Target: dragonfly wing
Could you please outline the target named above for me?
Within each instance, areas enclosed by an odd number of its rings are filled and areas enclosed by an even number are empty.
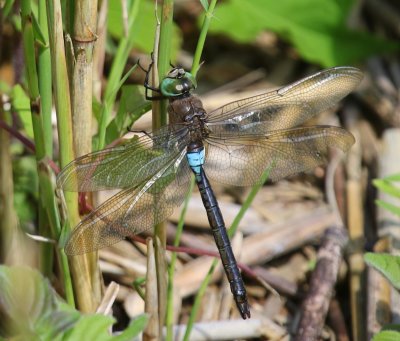
[[[67,191],[73,191],[86,192],[110,189],[122,189],[136,186],[151,177],[176,156],[177,151],[181,150],[186,146],[188,138],[188,132],[186,128],[176,128],[176,126],[169,126],[161,129],[152,134],[148,134],[140,137],[136,136],[131,139],[128,143],[115,147],[106,149],[88,154],[76,159],[66,166],[59,175],[57,179],[57,186]]]
[[[181,204],[189,188],[188,184],[191,174],[188,164],[185,159],[186,151],[182,150],[175,160],[171,161],[149,179],[136,188],[124,189],[101,205],[87,216],[81,222],[73,231],[66,245],[65,250],[68,255],[76,255],[94,251],[118,242],[126,237],[146,231],[164,220],[173,213],[173,209]]]
[[[269,178],[273,181],[301,172],[310,170],[327,162],[330,148],[336,148],[346,152],[354,143],[354,137],[347,131],[339,127],[323,126],[314,126],[288,129],[257,136],[227,137],[211,136],[205,140],[206,158],[204,167],[208,176],[212,179],[225,184],[239,186],[250,186],[258,182],[263,171],[272,166]]]
[[[282,88],[259,95],[230,103],[215,110],[207,116],[207,125],[213,133],[225,136],[236,132],[242,134],[261,134],[271,131],[290,128],[297,126],[324,110],[332,106],[349,93],[359,84],[363,76],[361,71],[352,67],[336,67],[319,72]]]

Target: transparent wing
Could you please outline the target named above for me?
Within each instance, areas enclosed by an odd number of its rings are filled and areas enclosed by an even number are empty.
[[[59,175],[57,179],[57,186],[67,191],[73,191],[86,192],[110,189],[122,189],[138,185],[156,173],[169,162],[175,158],[186,146],[188,139],[188,132],[186,128],[171,126],[160,129],[151,135],[150,134],[140,137],[135,136],[127,143],[123,145],[88,154],[76,159],[66,166]]]
[[[164,220],[173,213],[173,209],[181,204],[189,188],[188,184],[191,174],[188,164],[184,159],[186,154],[184,149],[177,159],[171,161],[149,179],[136,188],[131,188],[123,190],[108,200],[87,216],[73,231],[66,245],[65,250],[68,255],[76,255],[94,251],[113,244],[127,237],[147,230]]]
[[[273,165],[269,178],[273,181],[301,172],[310,170],[327,162],[329,149],[336,148],[346,152],[354,143],[354,137],[347,131],[339,127],[323,126],[313,126],[276,131],[271,133],[256,136],[230,137],[223,138],[210,136],[205,142],[206,156],[204,168],[207,174],[211,179],[225,184],[239,186],[249,186],[257,183],[263,171]]]
[[[267,93],[230,103],[210,113],[207,117],[207,126],[212,133],[224,136],[232,134],[243,134],[256,135],[271,131],[290,128],[297,126],[324,110],[332,106],[355,88],[359,83],[363,76],[361,71],[352,67],[337,67],[322,71],[284,87]]]

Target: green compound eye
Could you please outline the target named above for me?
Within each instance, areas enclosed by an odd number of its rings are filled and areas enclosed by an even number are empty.
[[[174,70],[169,73],[169,75],[160,83],[160,90],[163,96],[168,97],[175,97],[186,94],[193,90],[197,87],[197,83],[195,79],[191,73],[187,72],[182,73],[178,72],[174,72]]]

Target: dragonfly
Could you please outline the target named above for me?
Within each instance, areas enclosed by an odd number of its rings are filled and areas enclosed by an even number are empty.
[[[241,186],[251,186],[258,183],[264,171],[270,167],[269,180],[276,181],[294,174],[311,170],[320,165],[327,163],[331,147],[345,152],[355,143],[354,137],[343,128],[325,125],[317,126],[300,126],[305,122],[338,102],[356,88],[363,76],[360,69],[344,66],[324,70],[278,89],[229,103],[207,114],[200,99],[193,92],[197,85],[195,77],[182,68],[174,67],[162,81],[159,88],[152,88],[146,81],[145,87],[159,93],[161,97],[169,98],[168,111],[169,124],[157,130],[135,137],[124,144],[85,155],[74,160],[64,168],[57,178],[57,185],[65,191],[87,192],[116,189],[120,191],[87,215],[72,232],[65,246],[66,255],[79,255],[112,245],[127,237],[147,231],[157,224],[167,219],[185,199],[193,173],[205,208],[213,236],[237,307],[243,319],[250,318],[250,308],[244,284],[229,239],[223,217],[209,179],[228,185]]]

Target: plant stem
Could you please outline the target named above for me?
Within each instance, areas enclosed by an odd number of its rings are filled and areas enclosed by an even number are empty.
[[[75,158],[92,152],[92,120],[93,84],[93,51],[96,40],[97,16],[97,0],[82,0],[75,2],[74,11],[74,24],[73,28],[74,56],[74,60],[72,67],[71,91],[73,126],[73,138],[75,150]],[[92,252],[84,255],[88,265],[90,277],[85,279],[90,282],[92,297],[92,303],[94,310],[101,301],[102,290],[101,275],[98,262],[98,256],[97,252]]]
[[[194,56],[191,73],[192,73],[195,78],[196,76],[200,66],[200,60],[203,49],[211,20],[213,18],[213,14],[215,6],[216,6],[217,0],[212,0],[206,13],[204,19],[201,30],[196,49]]]
[[[71,102],[69,84],[69,78],[66,63],[63,32],[61,7],[59,1],[53,0],[47,0],[49,35],[50,39],[51,59],[55,104],[57,115],[57,121],[60,149],[60,163],[61,167],[65,167],[68,163],[74,159],[72,128]],[[96,303],[91,294],[92,293],[90,282],[85,278],[91,278],[91,270],[85,256],[76,257],[70,258],[70,264],[74,282],[75,294],[79,308],[85,312],[93,312],[95,308]],[[67,191],[64,195],[69,218],[68,222],[65,226],[70,229],[72,226],[76,226],[80,220],[78,209],[78,201],[77,193]],[[65,275],[67,274],[67,269],[64,269]],[[71,297],[68,301],[71,302]]]
[[[175,270],[175,265],[177,257],[177,253],[172,251],[171,259],[169,267],[168,276],[168,288],[166,324],[167,330],[166,340],[171,341],[173,340],[173,322],[174,313],[173,309],[174,307],[173,303],[174,289],[173,282]],[[186,214],[189,202],[192,195],[193,190],[195,182],[194,176],[192,176],[188,193],[185,199],[183,208],[182,209],[177,227],[176,232],[174,243],[175,247],[179,246],[184,224]]]
[[[41,113],[43,124],[43,129],[45,149],[45,153],[51,160],[53,153],[52,124],[51,120],[52,100],[52,89],[51,66],[51,61],[50,48],[48,45],[49,41],[46,5],[45,0],[39,0],[38,5],[39,5],[38,12],[38,19],[41,30],[47,43],[47,46],[39,46],[38,62],[39,76],[39,90],[41,97]]]
[[[115,100],[117,92],[117,86],[122,76],[130,51],[133,46],[133,38],[135,33],[136,27],[135,25],[140,6],[141,0],[136,0],[131,3],[128,16],[129,19],[128,24],[128,35],[120,40],[116,54],[114,58],[104,95],[104,99],[100,117],[97,150],[103,149],[105,144],[105,134],[109,119]]]

